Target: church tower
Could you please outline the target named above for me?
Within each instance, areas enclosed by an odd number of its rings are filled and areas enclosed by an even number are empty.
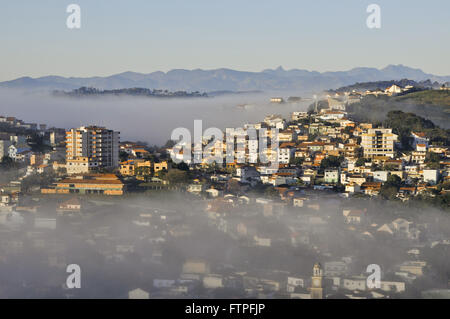
[[[323,274],[321,266],[319,263],[316,263],[313,268],[312,285],[311,283],[310,293],[311,299],[323,299],[323,289],[322,284]]]

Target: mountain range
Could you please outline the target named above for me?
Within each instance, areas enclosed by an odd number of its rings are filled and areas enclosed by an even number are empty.
[[[91,87],[108,90],[126,88],[137,88],[160,89],[173,91],[208,92],[220,90],[227,91],[314,91],[328,89],[333,89],[358,82],[364,82],[408,79],[416,81],[421,81],[429,79],[441,83],[450,82],[450,76],[438,76],[426,73],[419,69],[412,68],[402,65],[390,65],[382,69],[359,67],[347,71],[327,72],[320,72],[297,69],[285,70],[281,66],[275,69],[267,69],[260,72],[250,72],[221,68],[222,69],[206,70],[198,69],[192,70],[176,69],[166,72],[159,71],[147,74],[132,72],[126,72],[105,77],[89,77],[85,78],[77,77],[46,76],[37,78],[23,77],[10,81],[0,82],[0,88],[14,88],[30,90],[70,90],[82,87]]]

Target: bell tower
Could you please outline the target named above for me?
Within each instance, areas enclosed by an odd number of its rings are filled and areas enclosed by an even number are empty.
[[[322,284],[323,274],[321,266],[319,263],[316,263],[313,268],[312,285],[311,283],[310,293],[311,299],[323,299],[323,289]]]

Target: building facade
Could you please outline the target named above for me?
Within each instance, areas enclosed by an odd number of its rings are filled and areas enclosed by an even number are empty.
[[[363,147],[364,157],[369,158],[376,156],[386,156],[392,158],[395,156],[394,149],[394,145],[397,140],[398,136],[392,133],[392,129],[382,128],[377,128],[375,129],[369,129],[367,133],[361,135],[361,146]]]
[[[87,195],[92,194],[117,196],[118,195],[123,195],[124,191],[124,184],[115,174],[91,174],[89,175],[76,176],[59,181],[49,187],[40,189],[42,194],[72,194]]]
[[[320,264],[316,263],[313,268],[313,274],[311,282],[310,295],[311,299],[323,299],[323,272]]]
[[[3,158],[4,157],[9,155],[9,147],[13,144],[8,140],[0,140],[0,162]]]
[[[81,127],[77,129],[72,129],[66,132],[66,166],[68,174],[72,174],[87,173],[92,170],[99,168],[116,168],[119,164],[119,147],[120,133],[103,127],[91,126],[87,127]]]

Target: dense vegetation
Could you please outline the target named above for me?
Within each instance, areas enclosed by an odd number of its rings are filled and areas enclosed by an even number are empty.
[[[414,113],[421,117],[430,120],[437,125],[444,128],[450,128],[450,91],[438,90],[425,90],[427,91],[415,92],[395,97],[383,96],[365,96],[359,103],[355,103],[348,106],[348,111],[352,117],[359,121],[366,122],[376,122],[381,123],[386,119],[386,115],[391,111],[400,110],[404,112]]]
[[[435,145],[450,145],[450,129],[444,130],[434,125],[432,121],[428,120],[413,113],[407,113],[400,111],[391,111],[387,113],[386,119],[383,124],[386,127],[392,128],[395,134],[399,135],[399,140],[402,144],[403,148],[407,150],[411,148],[412,137],[410,133],[414,131],[419,132],[425,132],[431,143]]]
[[[450,91],[446,90],[426,90],[424,91],[420,91],[394,97],[394,100],[399,101],[406,101],[411,103],[424,104],[430,104],[438,106],[442,106],[448,113],[450,110]]]

